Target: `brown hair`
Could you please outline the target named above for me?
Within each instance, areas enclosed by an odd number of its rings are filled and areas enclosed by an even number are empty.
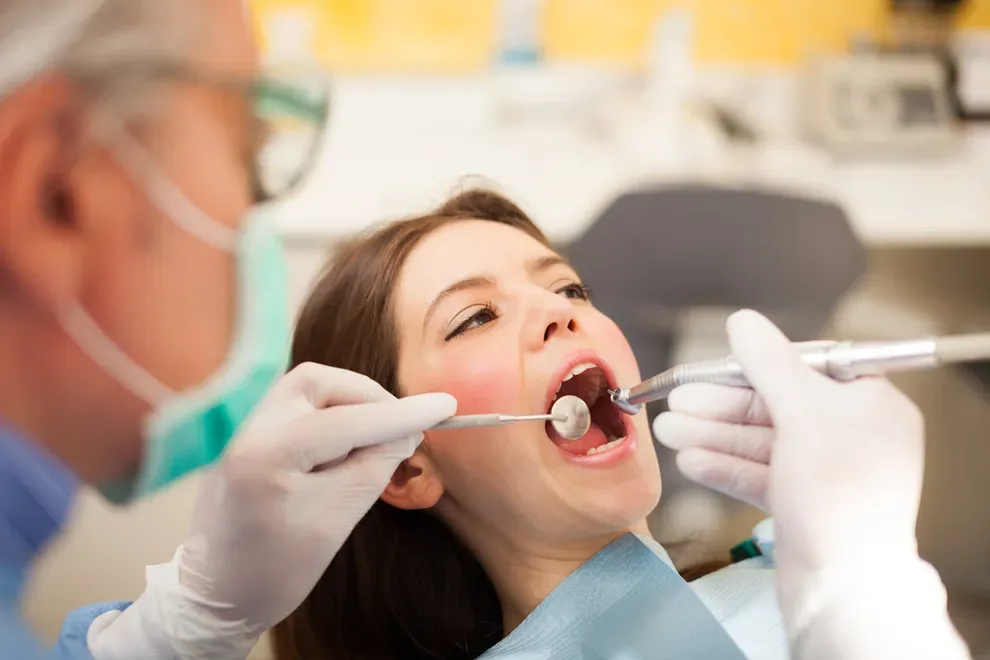
[[[278,660],[476,658],[503,637],[501,607],[493,587],[479,561],[437,517],[428,512],[399,510],[379,500],[356,527],[304,604],[272,631]],[[397,379],[398,341],[391,300],[405,259],[422,239],[443,225],[471,218],[514,226],[546,245],[547,238],[515,204],[492,192],[472,189],[454,197],[430,214],[394,222],[346,246],[319,279],[299,317],[292,346],[292,365],[311,361],[368,375],[396,396],[401,394]]]
[[[356,527],[303,605],[272,631],[277,660],[397,660],[477,658],[503,637],[501,605],[491,582],[476,557],[439,518],[427,511],[399,510],[379,499]],[[346,246],[319,279],[299,317],[292,346],[292,365],[310,361],[368,375],[396,396],[402,395],[397,380],[398,341],[391,300],[404,261],[420,241],[442,225],[471,218],[514,226],[547,246],[547,238],[515,204],[491,191],[471,190],[455,197],[430,214],[392,223]]]

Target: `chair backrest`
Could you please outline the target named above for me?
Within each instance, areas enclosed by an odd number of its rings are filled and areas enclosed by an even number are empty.
[[[595,303],[621,326],[636,353],[645,377],[669,367],[670,348],[675,340],[672,324],[664,324],[680,310],[698,307],[754,308],[768,315],[795,341],[817,338],[839,300],[865,271],[867,253],[854,234],[843,210],[837,204],[775,192],[691,185],[638,190],[617,198],[577,240],[563,248],[595,295]]]

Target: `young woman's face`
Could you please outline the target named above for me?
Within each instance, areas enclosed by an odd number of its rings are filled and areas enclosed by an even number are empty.
[[[587,401],[592,411],[592,429],[580,440],[567,444],[542,422],[528,422],[492,428],[428,432],[423,448],[396,475],[401,483],[412,485],[414,477],[420,480],[420,497],[396,502],[401,506],[432,506],[465,536],[501,534],[511,542],[520,534],[555,543],[580,540],[623,530],[639,522],[658,503],[661,477],[645,414],[632,417],[619,413],[608,400],[607,388],[638,383],[641,379],[634,356],[620,329],[590,303],[575,271],[555,253],[519,229],[492,222],[469,220],[445,225],[422,240],[404,263],[393,301],[399,339],[399,382],[404,394],[438,391],[452,393],[459,402],[458,413],[546,414],[556,397],[574,393]]]

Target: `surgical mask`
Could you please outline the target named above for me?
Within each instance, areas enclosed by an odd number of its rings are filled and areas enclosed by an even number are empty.
[[[252,210],[236,231],[204,214],[161,172],[148,153],[121,129],[116,140],[118,155],[131,173],[144,185],[150,199],[165,216],[196,237],[236,255],[236,318],[231,348],[223,365],[200,386],[176,393],[135,362],[97,324],[78,303],[63,312],[62,325],[80,348],[120,384],[152,406],[143,427],[143,455],[138,472],[124,481],[102,487],[101,492],[112,502],[121,503],[153,493],[175,480],[218,459],[237,430],[286,367],[290,337],[286,269],[281,245],[268,212]]]

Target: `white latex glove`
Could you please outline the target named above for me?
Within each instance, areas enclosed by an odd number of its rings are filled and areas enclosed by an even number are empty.
[[[769,512],[768,496],[770,473],[770,458],[776,433],[763,400],[753,390],[705,384],[688,384],[674,390],[667,399],[669,411],[655,418],[653,428],[658,441],[677,452],[676,460],[679,470],[691,480]]]
[[[808,659],[843,658],[969,658],[968,651],[947,617],[944,587],[934,570],[917,556],[915,527],[922,486],[924,451],[923,420],[914,404],[884,379],[863,379],[850,383],[837,383],[802,364],[788,340],[764,317],[746,310],[731,317],[727,326],[733,353],[759,396],[747,390],[700,385],[685,387],[670,398],[671,411],[657,418],[653,429],[661,442],[679,451],[678,464],[689,477],[769,510],[774,516],[778,590],[795,657]]]
[[[295,610],[308,595],[354,527],[381,494],[399,463],[411,455],[423,437],[421,432],[455,413],[457,402],[448,394],[429,394],[397,399],[370,379],[352,372],[306,363],[285,376],[258,407],[214,470],[204,476],[194,511],[191,533],[170,564],[148,568],[146,592],[121,614],[106,615],[91,627],[88,642],[96,660],[245,658],[260,636]]]

